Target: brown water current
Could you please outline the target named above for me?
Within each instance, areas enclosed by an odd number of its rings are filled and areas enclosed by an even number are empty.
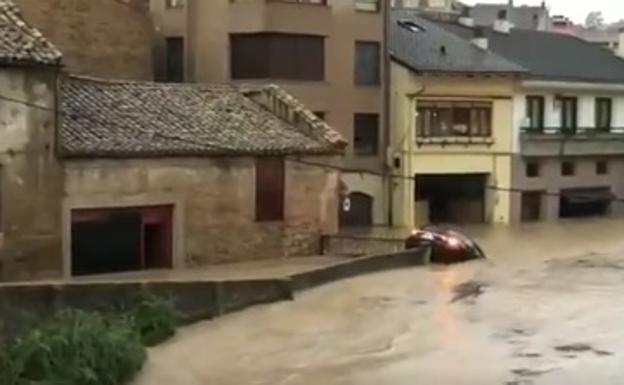
[[[258,307],[182,329],[173,340],[152,350],[146,367],[136,385],[404,385],[422,384],[485,385],[551,385],[624,384],[624,221],[603,219],[532,225],[513,228],[470,228],[465,230],[479,240],[489,257],[487,261],[444,267],[433,266],[380,273],[338,282],[303,293],[294,301]]]

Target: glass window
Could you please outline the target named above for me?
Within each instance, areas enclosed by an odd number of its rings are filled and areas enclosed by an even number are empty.
[[[526,176],[530,178],[540,177],[539,176],[540,171],[539,164],[540,163],[534,162],[528,162],[526,165]]]
[[[600,175],[604,175],[608,174],[608,162],[604,160],[602,160],[596,162],[596,174]]]
[[[419,101],[417,109],[417,137],[424,137],[465,136],[470,137],[487,137],[491,136],[491,103],[451,102]]]
[[[561,175],[566,176],[573,176],[575,173],[575,166],[574,162],[570,161],[563,161],[561,164]]]
[[[612,100],[609,98],[596,98],[595,105],[595,124],[597,129],[604,130],[608,131],[611,127],[612,115]]]
[[[359,41],[355,43],[355,67],[354,71],[355,75],[355,84],[360,85],[380,85],[380,43],[376,42],[367,42]]]
[[[230,44],[231,75],[233,79],[285,79],[319,81],[324,80],[325,75],[324,38],[320,36],[303,35],[279,33],[253,33],[249,34],[231,34],[230,39]]]
[[[379,129],[379,114],[360,113],[354,115],[354,136],[353,140],[354,146],[354,153],[357,155],[378,155]]]
[[[544,97],[540,96],[527,96],[526,101],[528,124],[528,128],[538,131],[542,131],[544,127]]]

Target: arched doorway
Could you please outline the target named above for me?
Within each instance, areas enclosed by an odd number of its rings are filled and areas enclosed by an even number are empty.
[[[340,227],[369,227],[373,225],[373,210],[374,198],[370,195],[360,192],[354,192],[348,195],[348,197],[350,202],[348,211],[344,211],[344,207],[341,207],[340,222]]]

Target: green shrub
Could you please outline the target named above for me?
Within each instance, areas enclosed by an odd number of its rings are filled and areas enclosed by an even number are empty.
[[[173,303],[171,300],[145,292],[141,292],[135,300],[131,302],[125,311],[126,315],[139,335],[144,346],[153,346],[166,340],[175,334],[176,326],[176,317]]]
[[[146,358],[146,353],[131,321],[125,317],[106,317],[98,313],[91,313],[75,310],[66,310],[58,313],[38,327],[31,330],[8,347],[4,360],[9,372],[6,384],[11,384],[11,379],[16,385],[31,384],[62,385],[120,385],[130,380],[141,368]]]

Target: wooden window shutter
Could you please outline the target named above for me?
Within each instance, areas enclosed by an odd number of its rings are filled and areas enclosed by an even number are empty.
[[[255,205],[256,221],[260,222],[271,221],[279,221],[284,219],[285,174],[284,163],[283,158],[265,157],[267,158],[257,158],[255,163],[256,177],[256,196]]]

